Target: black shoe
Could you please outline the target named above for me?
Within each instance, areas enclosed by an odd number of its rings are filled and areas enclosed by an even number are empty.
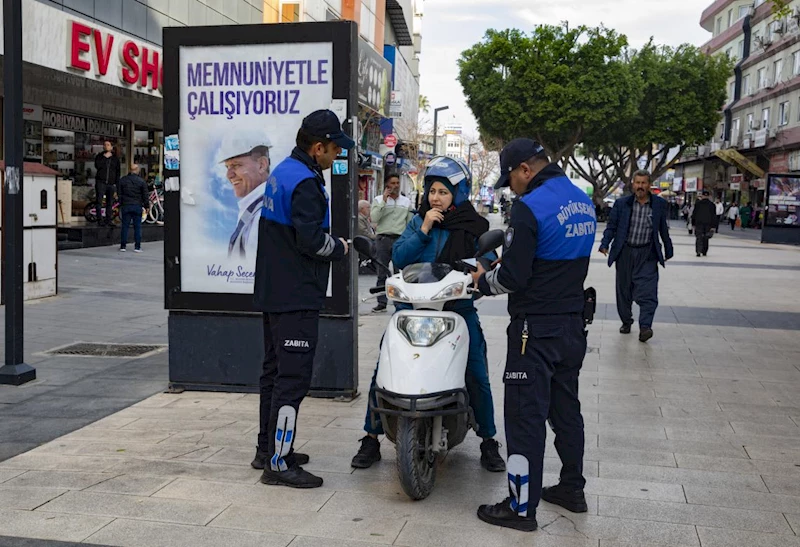
[[[705,256],[703,257],[707,256],[707,253],[702,253],[702,256]]]
[[[480,446],[481,454],[481,464],[486,471],[495,472],[501,472],[506,470],[505,462],[499,453],[499,443],[495,440],[490,438],[483,441]]]
[[[653,337],[653,330],[650,328],[645,328],[640,330],[639,339],[640,342],[646,342]]]
[[[351,466],[355,468],[365,469],[370,467],[375,463],[381,460],[380,448],[380,444],[378,440],[368,435],[361,439],[361,446],[358,452],[351,461]]]
[[[388,309],[386,304],[380,304],[380,303],[370,310],[374,313],[379,313],[384,312]]]
[[[493,525],[529,532],[537,530],[538,526],[535,516],[521,517],[510,507],[511,499],[510,497],[497,504],[493,505],[484,505],[480,506],[477,512],[478,519]]]
[[[322,486],[324,480],[304,470],[299,465],[294,465],[285,471],[273,471],[270,469],[265,469],[261,477],[260,482],[264,484],[286,486],[294,488],[314,488]]]
[[[696,256],[699,257],[701,256],[701,253],[696,253]]]
[[[619,332],[622,334],[629,334],[631,331],[631,324],[624,324],[620,327]]]
[[[264,469],[269,458],[268,454],[257,447],[257,451],[253,461],[251,462],[251,466],[255,469],[263,470]],[[294,452],[293,455],[297,465],[306,465],[309,461],[309,456],[306,454]]]
[[[585,498],[583,490],[572,490],[559,485],[551,487],[546,487],[542,489],[541,499],[552,504],[558,505],[574,513],[584,513],[588,511],[588,507]]]

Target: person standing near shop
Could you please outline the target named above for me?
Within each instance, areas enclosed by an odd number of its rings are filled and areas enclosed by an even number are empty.
[[[722,220],[724,214],[725,208],[724,204],[721,202],[720,198],[717,198],[715,204],[715,210],[716,220],[713,229],[718,232],[720,223]],[[704,195],[708,195],[707,193]]]
[[[714,225],[718,226],[719,218],[717,215],[718,206],[710,201],[708,190],[703,190],[693,210],[692,215],[691,222],[694,227],[696,239],[696,257],[707,256],[709,245],[709,241]]]
[[[384,181],[384,190],[382,196],[377,196],[372,204],[371,213],[372,220],[376,225],[376,261],[388,266],[391,260],[393,244],[400,236],[413,216],[411,200],[400,194],[400,177],[395,173],[387,172]],[[383,287],[391,272],[379,265],[376,265],[378,272],[377,287]],[[371,310],[376,313],[386,311],[388,302],[384,293],[377,297],[378,304]]]
[[[739,209],[736,202],[732,202],[730,206],[727,213],[727,217],[732,231],[735,229],[737,219],[739,218]]]
[[[646,343],[653,335],[652,324],[658,304],[658,265],[665,266],[665,261],[673,257],[673,248],[667,220],[667,201],[650,193],[650,173],[644,169],[633,173],[633,194],[617,200],[611,213],[598,251],[607,256],[610,268],[616,261],[616,287],[617,309],[622,323],[620,333],[629,334],[633,323],[632,305],[635,301],[640,307],[639,323],[640,327],[639,340]],[[659,234],[664,246],[663,252]]]
[[[126,252],[128,237],[128,231],[132,221],[134,229],[134,252],[141,253],[142,233],[141,227],[143,212],[149,208],[149,200],[147,184],[137,173],[139,166],[132,162],[129,174],[121,178],[119,194],[121,218],[121,236],[120,252]]]
[[[575,512],[587,512],[583,487],[584,426],[578,395],[578,379],[587,346],[584,318],[585,300],[584,287],[597,225],[595,209],[590,198],[574,185],[558,165],[550,162],[543,147],[531,139],[514,139],[501,151],[501,177],[495,188],[509,186],[518,197],[511,212],[511,220],[505,236],[501,266],[487,273],[481,266],[473,277],[483,295],[509,294],[508,309],[511,320],[507,330],[507,356],[504,374],[505,392],[505,423],[508,454],[507,467],[510,496],[496,505],[481,505],[477,512],[480,519],[494,525],[525,531],[537,530],[536,511],[540,498]],[[555,433],[555,446],[562,463],[560,482],[557,486],[541,489],[547,420]]]
[[[117,189],[121,174],[120,161],[114,152],[113,144],[109,141],[104,141],[104,151],[98,154],[95,159],[95,166],[96,170],[95,179],[96,201],[97,199],[96,216],[98,225],[110,225],[113,217],[112,212],[112,206]],[[106,201],[105,214],[103,219],[102,210],[104,197]]]
[[[343,148],[350,149],[356,143],[342,131],[338,116],[330,110],[317,110],[302,121],[292,153],[276,167],[267,181],[260,221],[254,288],[254,304],[263,314],[264,359],[260,387],[260,427],[256,455],[251,466],[264,470],[260,480],[265,484],[304,488],[320,487],[324,480],[300,468],[309,458],[293,452],[299,406],[310,388],[313,362],[318,340],[319,313],[325,302],[329,277],[329,262],[343,260],[348,251],[347,240],[330,236],[329,201],[322,172],[331,167]]]

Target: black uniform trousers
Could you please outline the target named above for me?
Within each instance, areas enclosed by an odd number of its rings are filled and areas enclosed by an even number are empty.
[[[707,254],[709,247],[709,240],[711,236],[711,231],[713,227],[709,224],[703,223],[697,223],[695,227],[696,245],[696,253],[703,254],[703,255]]]
[[[379,234],[376,238],[376,257],[378,261],[388,266],[392,259],[392,249],[399,236],[395,235],[385,235]],[[393,274],[390,271],[376,264],[376,268],[378,273],[378,277],[376,287],[384,287],[387,278]],[[389,303],[385,294],[380,294],[377,298],[378,303],[385,306]]]
[[[639,324],[641,328],[651,328],[658,303],[658,260],[654,246],[650,244],[642,247],[632,247],[626,244],[623,248],[616,262],[616,286],[617,308],[622,324],[633,324],[632,305],[634,301],[640,306]]]
[[[508,455],[508,479],[513,508],[522,516],[533,517],[541,496],[543,465],[546,436],[545,420],[549,422],[555,436],[555,446],[562,463],[560,483],[572,489],[583,489],[585,485],[583,474],[584,426],[578,394],[578,380],[587,345],[582,314],[563,314],[559,315],[530,315],[512,320],[508,328],[508,351],[504,377],[505,389],[505,405],[504,409]],[[523,352],[523,332],[527,326],[528,338]]]
[[[313,363],[318,337],[319,310],[263,314],[264,359],[260,385],[260,428],[257,445],[270,456],[269,466],[276,471],[286,470],[294,464],[293,446],[296,435],[299,406],[310,388]]]
[[[111,224],[113,217],[113,211],[114,195],[116,192],[116,185],[112,184],[107,184],[103,182],[96,182],[95,186],[97,203],[96,208],[96,219],[99,224]],[[103,204],[103,200],[104,196],[106,200],[105,213],[105,218],[101,215]]]

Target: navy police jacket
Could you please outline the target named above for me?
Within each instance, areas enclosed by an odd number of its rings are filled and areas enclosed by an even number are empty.
[[[344,247],[341,241],[329,235],[330,223],[328,200],[321,169],[309,155],[296,147],[290,156],[276,167],[267,181],[259,226],[259,234],[255,276],[254,299],[256,308],[264,312],[273,313],[323,309],[328,283],[330,263],[344,258]]]
[[[618,258],[627,241],[635,196],[630,195],[616,200],[611,211],[600,247],[602,249],[610,249],[608,256],[608,263],[610,267]],[[652,214],[652,227],[653,247],[656,252],[658,260],[662,267],[665,266],[665,261],[671,259],[674,253],[673,246],[669,233],[669,227],[667,222],[669,206],[668,202],[662,198],[651,194],[650,199]],[[664,244],[663,251],[659,238],[659,234]]]
[[[584,283],[587,273],[596,230],[596,212],[590,198],[570,181],[561,168],[551,163],[532,180],[526,193],[519,197],[512,208],[510,223],[506,233],[501,266],[480,277],[479,288],[483,294],[509,294],[508,312],[513,319],[527,315],[581,313],[584,308]]]

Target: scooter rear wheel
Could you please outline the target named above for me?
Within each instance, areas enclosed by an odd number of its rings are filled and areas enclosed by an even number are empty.
[[[403,489],[410,498],[417,500],[425,499],[432,491],[435,482],[436,472],[436,456],[432,449],[432,419],[416,419],[401,417],[397,421],[396,441],[397,465],[400,481]]]

